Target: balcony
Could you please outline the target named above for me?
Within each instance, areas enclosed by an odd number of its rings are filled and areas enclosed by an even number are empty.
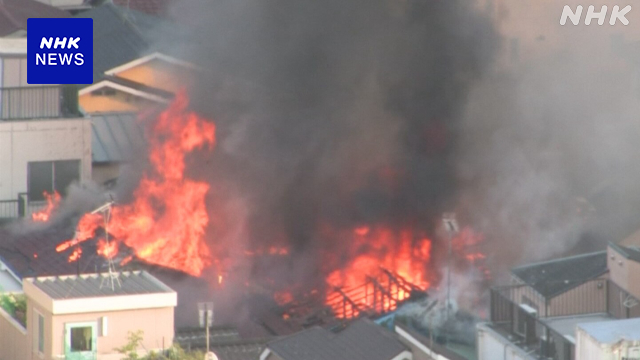
[[[74,85],[51,85],[51,86],[17,87],[8,87],[0,88],[0,120],[17,120],[74,117],[79,117],[77,87]]]
[[[526,285],[499,287],[490,290],[490,328],[506,338],[529,354],[535,354],[537,358],[560,360],[573,360],[575,356],[575,324],[583,322],[600,321],[611,319],[640,318],[640,305],[636,298],[610,280],[604,279],[595,279],[580,284],[578,290],[570,291],[551,299],[542,297]]]

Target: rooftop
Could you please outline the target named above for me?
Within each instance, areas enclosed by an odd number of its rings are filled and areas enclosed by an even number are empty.
[[[30,18],[65,18],[70,16],[70,14],[55,7],[33,0],[2,0],[0,3],[0,37],[11,35],[21,31],[26,31],[27,27],[27,20]]]
[[[640,341],[640,318],[633,318],[635,319],[615,320],[584,324],[579,324],[578,327],[598,341],[598,342],[611,344],[616,343],[621,340],[632,341]]]
[[[155,51],[160,51],[164,49],[157,49],[156,44],[162,43],[167,44],[187,42],[188,38],[185,32],[175,24],[167,20],[138,11],[107,2],[102,5],[81,13],[76,16],[82,18],[92,18],[94,22],[94,83],[99,81],[104,76],[104,72],[118,66],[125,64]],[[165,49],[164,53],[175,51],[175,45],[174,49],[170,48]]]
[[[129,160],[144,147],[145,141],[143,129],[139,122],[136,113],[131,113],[114,112],[112,113],[103,113],[91,115],[92,129],[92,160],[97,163],[122,162]]]
[[[605,313],[597,313],[595,314],[590,314],[559,317],[554,317],[541,319],[541,321],[557,332],[565,337],[571,337],[572,340],[575,335],[576,327],[583,324],[596,323],[614,319],[611,316]]]
[[[367,319],[359,319],[352,323],[343,330],[335,333],[320,327],[313,327],[284,338],[267,343],[267,348],[285,360],[387,360],[392,359],[407,349],[391,332]]]
[[[569,257],[531,264],[519,267],[513,268],[512,273],[543,296],[550,298],[565,292],[579,285],[588,280],[596,278],[608,272],[606,252],[598,252]]]
[[[118,278],[120,286],[116,285],[113,289],[109,286],[104,286],[108,279],[108,274],[104,273],[100,274],[86,274],[82,275],[41,277],[24,279],[24,281],[28,281],[44,292],[50,297],[54,299],[77,299],[84,298],[150,294],[174,292],[174,291],[145,271],[118,272]]]
[[[626,258],[637,262],[640,262],[640,247],[633,245],[627,247],[613,243],[609,243],[609,246],[612,248],[617,252]]]

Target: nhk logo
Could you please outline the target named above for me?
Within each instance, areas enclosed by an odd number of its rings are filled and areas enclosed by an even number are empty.
[[[27,50],[28,54],[27,73],[27,83],[32,84],[93,84],[93,20],[89,18],[51,19],[29,18],[27,25]]]
[[[560,25],[565,25],[569,18],[574,25],[579,25],[584,9],[582,5],[578,5],[574,11],[569,5],[565,5],[560,19]],[[629,20],[625,16],[633,9],[629,4],[623,8],[615,4],[610,14],[608,25],[615,25],[618,21],[625,26],[629,24]],[[606,19],[608,11],[608,7],[604,4],[598,12],[595,11],[595,6],[591,5],[588,8],[584,21],[584,25],[590,25],[592,21],[597,19],[599,25],[603,25]]]

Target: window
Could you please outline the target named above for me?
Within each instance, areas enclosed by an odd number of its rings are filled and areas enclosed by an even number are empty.
[[[66,359],[78,359],[95,358],[97,347],[97,338],[98,334],[97,329],[98,325],[97,322],[84,322],[80,323],[65,323],[65,353]]]
[[[37,350],[38,353],[43,354],[44,352],[44,330],[45,328],[43,315],[34,310],[35,317],[34,315],[34,335],[35,333],[34,340],[34,350]]]
[[[75,327],[71,328],[70,349],[71,352],[87,352],[92,351],[92,342],[93,338],[92,333],[92,327],[88,326],[82,327]]]
[[[80,160],[63,160],[59,161],[28,162],[28,197],[30,201],[45,201],[44,192],[53,193],[54,190],[63,195],[66,195],[66,189],[71,183],[80,179]]]

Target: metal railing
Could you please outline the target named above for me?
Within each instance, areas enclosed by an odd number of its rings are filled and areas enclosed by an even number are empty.
[[[574,288],[553,297],[546,298],[527,285],[499,287],[490,289],[490,318],[492,325],[508,333],[523,347],[545,358],[556,360],[573,360],[575,352],[575,345],[545,323],[544,318],[593,314],[607,314],[618,319],[636,318],[640,317],[640,302],[632,295],[610,280],[606,279],[595,279],[577,284]]]
[[[5,120],[18,120],[40,118],[74,117],[79,115],[77,88],[75,85],[54,85],[50,86],[16,87],[8,87],[0,88],[0,119]]]
[[[19,200],[0,200],[0,219],[8,219],[20,217],[19,204]]]
[[[539,357],[547,359],[560,360],[573,360],[575,351],[575,346],[562,335],[540,320],[537,315],[526,310],[519,304],[513,301],[500,289],[491,289],[490,293],[491,299],[490,308],[491,312],[490,316],[492,324],[511,335],[525,351],[535,353]]]
[[[17,199],[5,200],[0,200],[0,220],[9,220],[18,218],[31,217],[32,213],[39,211],[47,206],[47,201],[29,201],[27,193],[20,193]]]

